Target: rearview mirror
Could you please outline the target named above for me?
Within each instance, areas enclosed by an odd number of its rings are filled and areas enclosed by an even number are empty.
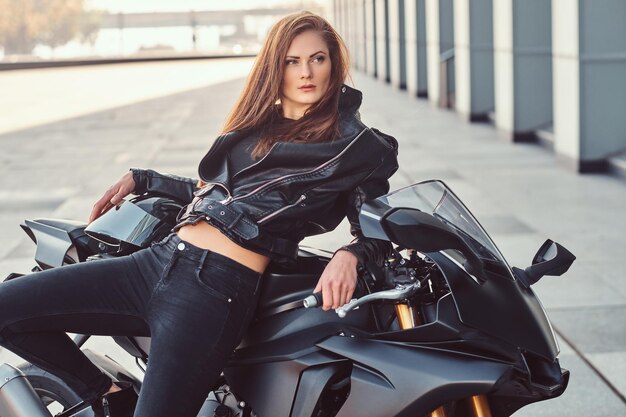
[[[573,263],[576,257],[563,246],[549,239],[544,242],[533,258],[532,265],[528,267],[523,271],[518,268],[513,268],[522,283],[527,287],[535,283],[545,275],[555,276],[559,276],[565,273]]]

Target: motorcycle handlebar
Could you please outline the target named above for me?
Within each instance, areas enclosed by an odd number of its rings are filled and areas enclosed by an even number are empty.
[[[357,308],[361,305],[376,300],[401,300],[411,296],[422,287],[420,283],[421,282],[417,281],[407,285],[399,285],[393,289],[372,293],[364,296],[358,299],[352,299],[351,301],[335,310],[338,316],[342,318],[346,316],[347,313]],[[305,308],[319,307],[323,304],[321,291],[309,296],[302,301]]]
[[[314,293],[303,300],[303,304],[305,308],[312,308],[321,306],[323,303],[322,292],[320,291],[321,292]]]

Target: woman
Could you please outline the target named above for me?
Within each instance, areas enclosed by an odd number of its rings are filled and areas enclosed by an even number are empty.
[[[96,415],[131,416],[137,400],[131,386],[113,382],[85,357],[64,332],[110,335],[150,335],[152,339],[149,363],[134,414],[139,417],[174,416],[195,416],[251,320],[258,299],[261,276],[270,261],[288,264],[296,259],[298,243],[306,236],[334,229],[347,214],[355,241],[337,251],[325,269],[314,291],[322,291],[325,311],[348,302],[356,286],[358,264],[382,259],[389,252],[390,244],[361,236],[357,215],[363,201],[388,192],[388,179],[397,168],[397,143],[393,138],[363,126],[358,117],[361,93],[343,84],[349,67],[342,39],[324,19],[307,11],[282,18],[273,28],[257,58],[245,88],[226,123],[223,132],[200,163],[201,188],[196,180],[134,168],[124,176],[95,204],[89,220],[94,220],[128,194],[158,193],[189,203],[172,233],[162,241],[129,256],[67,266],[33,274],[0,284],[0,344],[40,367],[60,376],[87,402],[93,404]]]

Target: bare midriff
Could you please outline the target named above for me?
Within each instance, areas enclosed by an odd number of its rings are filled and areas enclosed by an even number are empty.
[[[195,246],[215,252],[225,256],[257,272],[262,273],[270,262],[270,258],[247,249],[235,243],[226,236],[217,228],[204,221],[183,226],[177,232],[178,236],[183,240]]]

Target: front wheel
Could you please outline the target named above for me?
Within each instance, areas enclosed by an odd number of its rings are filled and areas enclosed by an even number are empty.
[[[28,362],[16,365],[24,374],[44,405],[53,416],[65,410],[78,403],[82,400],[62,379]],[[81,417],[86,417],[93,416],[93,412],[89,408],[81,412]]]

